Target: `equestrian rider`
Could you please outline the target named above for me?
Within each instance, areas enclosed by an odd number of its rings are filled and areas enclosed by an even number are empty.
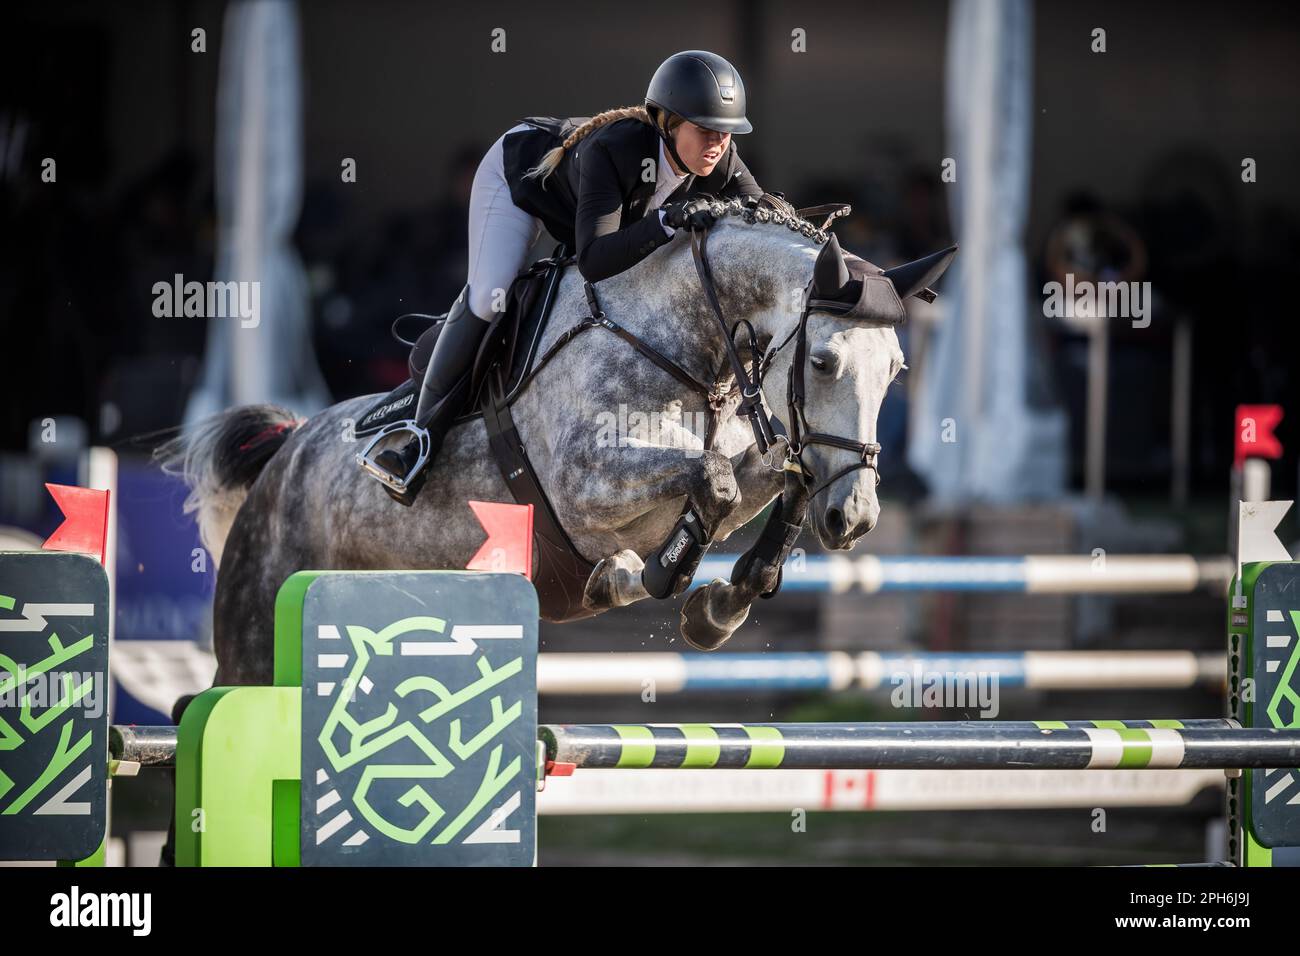
[[[437,339],[423,379],[414,422],[429,435],[429,452],[420,469],[420,439],[414,437],[399,449],[387,449],[373,459],[401,488],[384,483],[389,495],[409,506],[417,495],[468,386],[468,372],[494,310],[504,308],[505,291],[525,265],[527,255],[544,225],[551,236],[575,250],[578,269],[593,284],[630,268],[672,239],[678,229],[706,229],[713,221],[705,195],[723,198],[762,196],[762,190],[739,157],[731,136],[751,132],[741,76],[727,60],[706,51],[685,51],[667,58],[652,75],[643,106],[610,109],[589,119],[531,117],[505,133],[489,149],[474,177],[469,210],[468,282],[449,313]]]

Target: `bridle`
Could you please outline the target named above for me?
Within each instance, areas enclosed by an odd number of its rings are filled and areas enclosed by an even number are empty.
[[[728,327],[718,296],[707,252],[708,230],[690,233],[693,258],[708,305],[723,331],[724,348],[741,395],[737,413],[748,419],[760,452],[771,467],[797,472],[806,489],[814,484],[815,476],[802,455],[810,445],[823,445],[854,452],[859,458],[807,490],[809,501],[844,475],[866,468],[875,472],[876,484],[881,483],[877,465],[882,445],[810,430],[805,413],[805,388],[804,367],[807,361],[807,324],[812,311],[843,315],[851,308],[844,302],[812,297],[813,281],[809,281],[803,296],[803,307],[797,326],[779,344],[769,348],[759,360],[757,342],[752,326],[743,319]],[[762,389],[764,376],[778,353],[793,339],[795,350],[788,377],[786,396],[788,428],[766,410]],[[735,343],[735,332],[742,327],[747,328],[753,375],[746,369]],[[819,233],[823,233],[832,220],[849,212],[849,206],[832,205],[799,211],[799,216],[832,211]],[[777,443],[785,443],[785,453],[779,466],[774,464]]]

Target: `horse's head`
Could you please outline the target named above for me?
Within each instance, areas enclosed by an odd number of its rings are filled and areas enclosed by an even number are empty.
[[[956,253],[954,248],[884,271],[853,255],[844,255],[833,234],[818,253],[809,289],[803,331],[796,334],[787,377],[788,390],[786,419],[813,495],[808,506],[821,543],[829,549],[846,549],[875,526],[879,515],[876,431],[878,414],[887,390],[905,364],[895,329],[907,317],[901,301],[911,295],[932,299],[928,286],[942,274]]]
[[[820,229],[808,221],[782,197],[764,196],[759,200],[715,202],[716,225],[709,233],[678,245],[648,273],[645,266],[629,275],[639,301],[667,295],[667,314],[692,320],[681,324],[684,336],[699,335],[695,351],[704,351],[702,336],[716,340],[719,319],[732,333],[733,342],[743,347],[746,332],[756,354],[763,353],[761,380],[765,400],[774,420],[773,435],[764,437],[778,457],[786,450],[809,491],[809,508],[821,542],[828,549],[846,549],[874,527],[879,516],[876,430],[881,401],[905,362],[894,328],[906,320],[903,300],[912,295],[933,301],[928,285],[943,275],[957,247],[885,271],[842,251],[828,223],[850,209],[834,204],[801,211],[831,214]],[[755,222],[782,225],[788,232],[747,228]],[[725,265],[714,273],[706,244]],[[700,286],[716,292],[718,302],[707,305]],[[694,266],[685,250],[693,248]],[[781,445],[782,428],[789,445]],[[738,354],[722,360],[741,361]]]

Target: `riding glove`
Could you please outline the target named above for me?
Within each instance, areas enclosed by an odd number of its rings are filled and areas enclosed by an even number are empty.
[[[697,196],[669,204],[664,207],[663,223],[671,228],[678,229],[705,230],[712,226],[717,218],[711,210],[711,199]]]

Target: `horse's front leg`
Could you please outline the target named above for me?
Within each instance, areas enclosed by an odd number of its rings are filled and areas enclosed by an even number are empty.
[[[683,605],[680,626],[682,637],[699,650],[715,650],[728,640],[746,619],[753,601],[760,596],[771,595],[779,585],[781,569],[803,526],[808,506],[807,489],[793,473],[769,473],[767,480],[784,480],[784,488],[757,542],[738,561],[731,582],[718,578],[694,592]]]
[[[698,449],[686,454],[681,447],[630,444],[614,449],[571,450],[560,457],[570,463],[562,480],[563,499],[583,504],[566,517],[566,526],[573,527],[576,538],[584,535],[606,537],[629,528],[674,500],[686,498],[711,537],[739,505],[741,497],[732,463],[724,454]],[[599,562],[586,584],[583,601],[588,610],[601,611],[649,598],[642,582],[643,559],[638,551],[650,551],[641,547],[621,549]]]

